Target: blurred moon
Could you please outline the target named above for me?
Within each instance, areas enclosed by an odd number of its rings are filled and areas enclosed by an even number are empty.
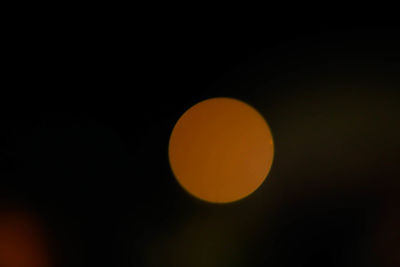
[[[23,212],[6,210],[8,211],[0,211],[0,266],[5,267],[50,267],[48,249],[45,244],[45,239],[37,221],[31,216]]]
[[[172,170],[177,180],[184,189],[197,198],[214,203],[224,203],[236,201],[245,197],[252,193],[262,184],[269,172],[272,164],[274,153],[273,139],[269,126],[260,113],[248,104],[232,98],[211,98],[195,105],[186,111],[180,118],[173,129],[169,144],[169,159]]]

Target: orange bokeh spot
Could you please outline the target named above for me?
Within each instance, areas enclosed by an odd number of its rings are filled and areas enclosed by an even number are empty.
[[[243,102],[232,98],[213,98],[198,103],[185,112],[177,122],[171,134],[169,145],[169,158],[171,167],[179,183],[190,193],[200,199],[211,202],[220,203],[232,202],[244,198],[253,192],[262,184],[269,172],[272,164],[274,152],[273,143],[271,132],[265,120],[254,108]]]
[[[48,251],[45,243],[43,235],[37,222],[29,215],[19,211],[0,211],[0,267],[50,267]]]

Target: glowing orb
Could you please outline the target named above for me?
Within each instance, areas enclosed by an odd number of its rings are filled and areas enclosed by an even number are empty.
[[[45,242],[43,234],[40,229],[35,220],[28,215],[22,212],[12,211],[0,211],[0,266],[5,267],[50,267],[50,261],[48,251]]]
[[[216,203],[223,203],[232,202],[243,198],[254,192],[264,181],[270,170],[273,161],[274,151],[272,135],[268,125],[260,113],[244,102],[230,98],[213,98],[201,102],[188,109],[179,119],[172,132],[169,144],[169,159],[172,170],[176,178],[182,187],[194,196],[203,200]]]

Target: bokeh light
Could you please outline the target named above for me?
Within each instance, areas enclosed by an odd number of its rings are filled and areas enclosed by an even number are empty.
[[[15,210],[0,210],[0,266],[5,267],[50,267],[50,258],[43,232],[38,221],[32,216],[26,212]]]
[[[171,167],[176,178],[183,188],[196,197],[209,202],[224,203],[236,201],[245,197],[252,193],[262,184],[269,172],[273,161],[274,151],[272,135],[269,127],[261,114],[248,104],[232,98],[213,98],[201,102],[188,109],[177,122],[171,134],[169,145],[169,156]]]

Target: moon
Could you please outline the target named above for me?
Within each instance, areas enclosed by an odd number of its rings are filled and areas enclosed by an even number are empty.
[[[195,197],[208,202],[217,203],[228,203],[242,199],[251,194],[264,182],[271,168],[274,155],[273,137],[266,121],[256,109],[244,102],[231,98],[220,97],[205,100],[189,108],[179,119],[175,125],[170,136],[168,153],[170,165],[173,173],[180,185],[188,192]]]

